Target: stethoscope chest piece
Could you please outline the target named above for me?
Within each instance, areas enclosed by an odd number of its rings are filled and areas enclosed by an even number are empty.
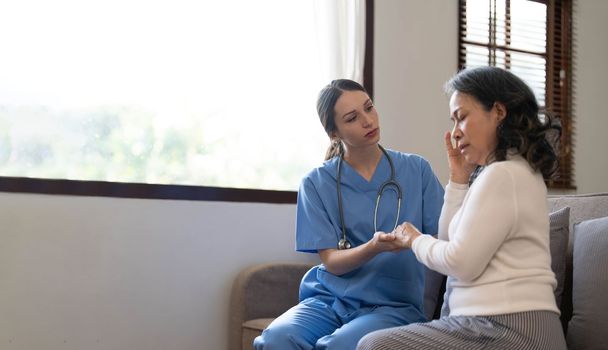
[[[351,244],[348,240],[344,239],[340,239],[338,243],[338,249],[340,250],[349,249],[351,248]]]

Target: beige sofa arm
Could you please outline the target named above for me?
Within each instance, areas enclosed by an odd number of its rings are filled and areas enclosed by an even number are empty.
[[[313,265],[309,264],[289,263],[273,263],[253,266],[241,271],[235,280],[232,290],[229,320],[229,350],[241,350],[241,344],[243,332],[242,326],[245,321],[263,318],[274,318],[298,303],[299,286],[302,277]]]

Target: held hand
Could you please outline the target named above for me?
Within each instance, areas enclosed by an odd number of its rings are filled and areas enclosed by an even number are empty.
[[[444,135],[444,139],[446,147],[447,154],[450,171],[450,181],[455,183],[464,184],[468,183],[469,177],[471,173],[472,173],[476,166],[475,164],[468,163],[463,156],[458,148],[454,148],[452,144],[450,131],[447,131]]]
[[[373,237],[369,241],[364,244],[356,246],[350,249],[341,249],[331,248],[319,250],[319,255],[326,269],[331,273],[338,276],[352,271],[358,268],[377,255],[383,252],[397,252],[404,249],[402,245],[396,238],[395,233],[387,233],[379,231],[374,233]]]
[[[401,250],[405,248],[402,242],[398,238],[394,232],[388,233],[383,232],[379,231],[375,232],[371,242],[377,252],[377,253],[384,252],[395,252]]]
[[[408,222],[404,222],[404,223],[398,226],[394,231],[397,240],[400,241],[400,245],[406,248],[411,249],[412,246],[415,239],[419,237],[421,234],[415,226]]]

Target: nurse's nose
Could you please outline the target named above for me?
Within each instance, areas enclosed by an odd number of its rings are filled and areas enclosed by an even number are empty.
[[[368,113],[363,113],[361,118],[363,127],[367,127],[366,128],[372,125],[373,121],[373,120],[372,116]]]

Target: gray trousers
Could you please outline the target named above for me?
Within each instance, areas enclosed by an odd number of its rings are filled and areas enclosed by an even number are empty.
[[[518,313],[488,316],[445,316],[439,319],[426,323],[417,323],[406,326],[392,328],[371,332],[359,341],[357,349],[362,350],[415,349],[419,350],[452,349],[472,350],[485,349],[566,350],[566,343],[559,317],[557,313],[546,311],[529,311]]]

